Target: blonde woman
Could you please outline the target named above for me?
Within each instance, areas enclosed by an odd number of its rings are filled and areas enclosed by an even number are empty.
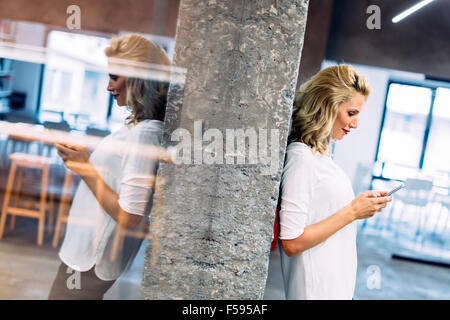
[[[102,299],[105,292],[110,288],[126,267],[133,259],[141,243],[142,239],[127,239],[122,255],[110,262],[112,239],[116,228],[132,228],[142,223],[148,215],[150,209],[147,205],[153,193],[154,178],[159,163],[142,154],[146,146],[159,146],[161,141],[168,83],[129,77],[111,73],[107,90],[111,92],[119,107],[128,106],[131,112],[123,127],[102,140],[92,154],[77,146],[60,143],[55,145],[61,158],[69,169],[80,175],[81,181],[73,200],[69,215],[66,234],[59,255],[62,262],[50,292],[49,299]],[[171,64],[164,52],[150,41],[139,35],[129,34],[117,39],[112,39],[109,47],[104,50],[109,59],[109,68],[129,62],[134,65],[138,63],[166,65]],[[79,272],[80,283],[70,283],[69,277],[74,277],[73,272]]]
[[[291,128],[286,155],[286,160],[282,175],[281,188],[279,233],[282,269],[286,299],[352,299],[355,285],[357,265],[356,242],[356,220],[369,218],[386,206],[392,197],[384,197],[387,191],[365,191],[355,198],[350,180],[343,170],[333,161],[330,152],[332,142],[343,138],[357,127],[358,116],[370,92],[369,88],[364,77],[360,76],[351,66],[342,65],[325,68],[300,87],[296,95]]]

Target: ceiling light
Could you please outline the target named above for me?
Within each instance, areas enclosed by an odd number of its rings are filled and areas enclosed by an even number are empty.
[[[423,0],[410,8],[401,13],[393,18],[391,22],[396,23],[402,20],[413,13],[417,11],[423,7],[435,0]]]

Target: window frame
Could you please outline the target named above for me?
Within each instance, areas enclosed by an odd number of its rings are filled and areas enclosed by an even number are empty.
[[[56,31],[75,34],[86,36],[102,37],[110,40],[118,35],[110,33],[83,30],[79,30],[71,31],[61,27],[53,26],[47,29],[45,33],[44,42],[45,46],[47,46],[49,36],[51,32]],[[41,63],[38,88],[38,95],[36,103],[37,105],[35,109],[35,118],[39,121],[40,117],[42,101],[42,93],[44,81],[44,76],[47,68],[46,64]],[[109,124],[113,106],[114,102],[113,96],[110,92],[108,96],[106,119],[106,124],[107,128],[101,128],[104,129],[109,129],[110,124]],[[75,128],[70,129],[77,131],[80,129]]]
[[[423,134],[422,145],[419,163],[417,170],[422,171],[430,132],[433,120],[433,111],[435,103],[436,93],[438,88],[450,89],[450,82],[446,82],[442,80],[437,80],[427,77],[423,80],[414,80],[390,77],[387,82],[382,115],[379,129],[377,142],[374,159],[374,165],[380,160],[378,160],[381,138],[387,114],[387,101],[389,94],[391,84],[396,84],[413,86],[430,89],[432,93],[431,95],[430,106],[426,121],[425,128]],[[395,181],[403,181],[398,179],[388,178],[383,175],[385,162],[381,162],[381,171],[379,175],[375,175],[372,169],[370,187],[372,188],[374,180]]]

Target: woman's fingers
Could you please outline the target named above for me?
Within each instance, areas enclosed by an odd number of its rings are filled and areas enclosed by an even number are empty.
[[[383,208],[384,209],[387,205],[388,201],[383,202],[385,203],[380,203],[376,205],[377,211],[377,212],[381,212]]]
[[[383,197],[379,196],[381,197],[371,198],[368,200],[375,204],[382,204],[392,201],[392,196],[384,197]]]
[[[72,152],[86,149],[86,148],[74,144],[66,143],[54,143],[55,148],[56,148],[59,150],[64,150],[67,152],[65,153],[72,151]]]
[[[60,144],[56,144],[58,145],[55,145],[55,148],[63,153],[67,155],[71,155],[77,152],[79,151],[77,151]]]
[[[71,143],[68,143],[66,146],[71,149],[74,150],[78,151],[82,151],[86,150],[86,147],[79,145]]]
[[[57,152],[59,156],[60,156],[63,161],[66,161],[66,155],[62,152],[58,150]]]
[[[372,198],[385,198],[385,197],[388,192],[389,191],[381,190],[367,190],[362,193],[363,194],[367,197]],[[392,196],[388,196],[391,198],[392,200]]]
[[[59,154],[60,153],[67,154],[67,150],[68,152],[67,147],[66,149],[63,145],[56,143],[55,142],[54,146],[57,150]]]
[[[380,212],[382,209],[386,207],[388,202],[393,198],[389,197],[380,197],[378,198],[373,198],[367,199],[369,202],[369,211],[373,212],[372,213],[372,215],[376,213],[376,212]]]
[[[367,197],[372,198],[376,198],[380,196],[379,192],[374,190],[368,190],[362,193]]]
[[[384,197],[388,192],[389,191],[377,191],[380,193],[380,197]]]
[[[66,161],[72,158],[75,151],[59,143],[55,143],[54,145],[57,150],[58,155],[60,156],[63,161]]]
[[[386,203],[387,205],[387,202],[391,202],[392,200],[392,196],[388,196],[386,197],[381,197],[376,200],[380,201],[377,203]]]
[[[354,209],[357,213],[358,219],[371,217],[377,213],[382,211],[382,209],[386,207],[388,202],[392,201],[392,196],[385,196],[387,192],[385,191],[370,190],[366,190],[359,195],[353,200],[351,204]]]
[[[56,144],[55,147],[57,151],[58,155],[60,155],[60,156],[65,154],[64,150],[58,146]]]

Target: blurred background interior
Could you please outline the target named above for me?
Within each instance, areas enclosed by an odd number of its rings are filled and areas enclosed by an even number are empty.
[[[359,265],[355,299],[450,299],[450,245],[449,241],[450,187],[450,44],[447,37],[450,26],[450,3],[446,0],[436,0],[399,22],[393,23],[392,18],[420,1],[416,0],[377,1],[355,0],[310,0],[298,85],[323,68],[340,63],[352,64],[369,79],[373,91],[359,116],[358,129],[334,146],[334,159],[352,179],[355,194],[367,189],[389,190],[404,181],[408,188],[395,193],[393,203],[373,218],[359,224],[358,243]],[[0,202],[4,223],[0,225],[0,299],[46,299],[59,263],[57,254],[64,232],[65,219],[78,179],[65,170],[52,146],[55,136],[85,139],[94,145],[102,137],[119,128],[127,115],[127,110],[114,107],[115,101],[106,89],[108,80],[104,50],[112,37],[131,32],[140,33],[159,45],[173,57],[179,0],[40,1],[26,0],[2,0],[0,4]],[[106,297],[112,299],[138,299],[144,251],[144,245],[131,269],[116,283]],[[284,299],[277,249],[272,250],[270,262],[271,266],[265,295],[266,299]],[[81,7],[81,30],[68,30],[66,7],[75,3]],[[370,30],[366,25],[368,5],[377,4],[381,10],[381,29]],[[370,285],[377,271],[382,281],[378,285]]]

